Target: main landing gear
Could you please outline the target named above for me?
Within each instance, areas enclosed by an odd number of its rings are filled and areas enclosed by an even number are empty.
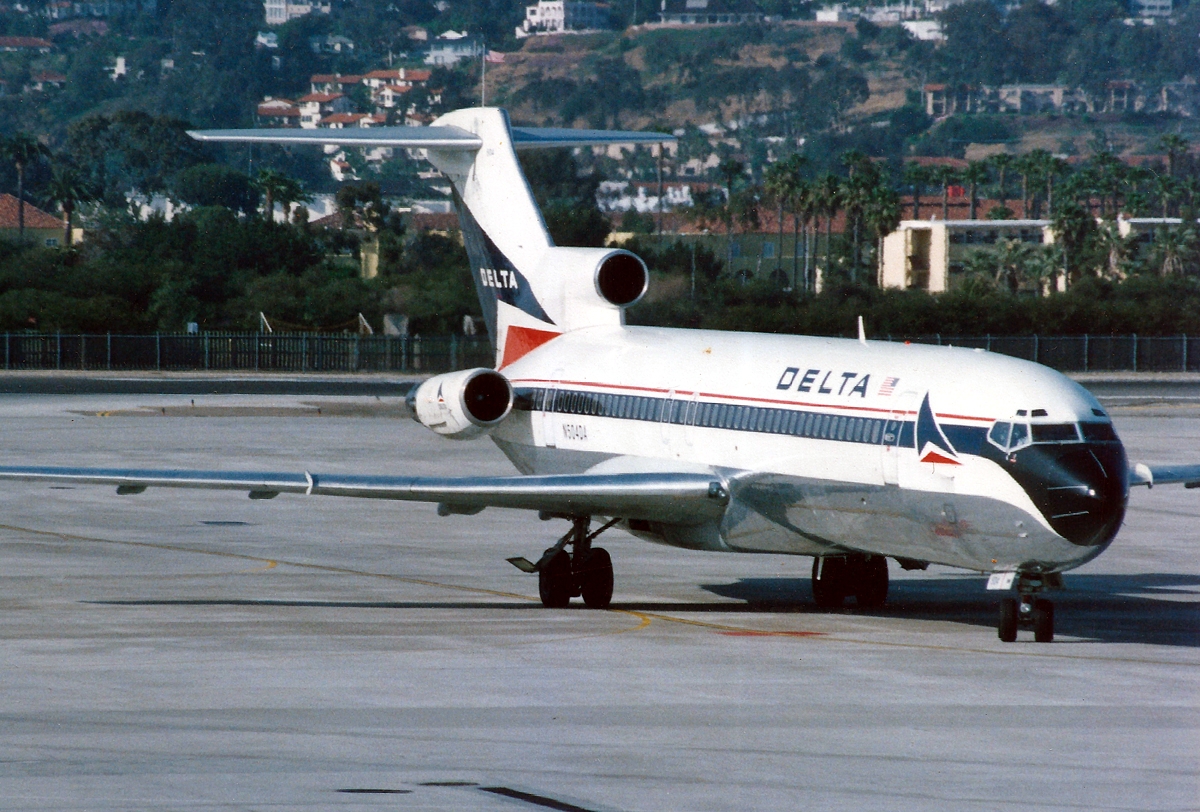
[[[818,607],[824,609],[833,609],[842,607],[846,598],[853,595],[859,608],[876,609],[882,607],[886,601],[889,583],[887,561],[883,556],[853,553],[844,555],[819,556],[814,559],[812,573],[812,587],[815,601]]]
[[[523,571],[538,574],[540,600],[546,608],[562,608],[568,605],[572,597],[582,596],[585,606],[595,609],[606,609],[611,602],[614,582],[611,558],[605,549],[591,546],[594,539],[621,520],[613,518],[594,532],[589,532],[590,517],[572,517],[572,528],[534,564],[523,558],[507,559]],[[573,549],[569,554],[566,549],[568,545]]]
[[[1057,573],[1020,573],[1017,578],[1016,586],[1018,598],[1006,598],[1001,601],[998,629],[998,638],[1004,642],[1015,642],[1019,628],[1033,628],[1035,641],[1041,643],[1053,642],[1054,635],[1054,605],[1050,600],[1036,597],[1038,593],[1048,588],[1061,586],[1061,575]]]

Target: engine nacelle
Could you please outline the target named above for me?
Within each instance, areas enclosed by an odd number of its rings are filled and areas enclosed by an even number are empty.
[[[455,439],[469,439],[486,433],[505,419],[512,409],[514,394],[511,386],[504,376],[491,369],[478,368],[439,375],[429,379],[412,391],[406,400],[415,420],[439,434]]]
[[[554,319],[559,325],[571,330],[589,326],[621,324],[623,309],[636,303],[646,291],[649,280],[649,273],[643,261],[633,253],[622,249],[601,248],[551,247],[541,261],[545,277],[562,279],[560,290],[563,298],[555,309],[562,317]]]

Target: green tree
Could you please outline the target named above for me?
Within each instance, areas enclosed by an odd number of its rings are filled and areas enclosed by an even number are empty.
[[[24,239],[24,182],[27,169],[35,163],[50,156],[49,149],[42,143],[26,133],[18,133],[0,142],[0,152],[8,162],[12,164],[16,172],[17,178],[18,222],[18,234],[20,239]]]
[[[949,219],[949,188],[960,180],[960,176],[957,170],[952,166],[944,164],[934,168],[934,176],[936,181],[942,188],[942,217],[944,221]]]
[[[767,170],[764,182],[765,189],[770,198],[776,203],[778,218],[778,242],[776,256],[776,271],[780,272],[783,249],[784,216],[785,210],[794,213],[794,202],[801,180],[801,173],[808,160],[798,153],[794,153],[787,158],[772,164]],[[793,273],[793,287],[795,283],[795,267]],[[794,222],[799,219],[794,217]]]
[[[909,161],[904,164],[903,175],[904,183],[910,187],[912,197],[913,219],[920,220],[920,198],[924,185],[930,181],[930,173],[928,168],[915,161]]]
[[[988,181],[990,175],[986,164],[980,161],[970,161],[962,173],[962,179],[969,185],[970,205],[969,218],[973,220],[977,219],[978,193],[978,186]]]
[[[255,212],[258,201],[258,193],[249,177],[244,173],[223,164],[200,164],[183,170],[174,178],[173,191],[177,198],[193,206],[220,206],[234,211],[250,214]]]
[[[70,166],[61,166],[54,169],[52,177],[46,189],[46,197],[59,206],[63,214],[64,232],[63,245],[69,248],[72,244],[73,217],[77,204],[93,201],[97,198],[94,191],[85,181],[79,172]]]

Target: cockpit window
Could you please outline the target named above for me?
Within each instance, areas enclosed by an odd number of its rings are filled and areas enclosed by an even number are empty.
[[[1118,438],[1111,423],[1091,422],[1082,422],[1080,427],[1084,440],[1092,442],[1117,442]]]
[[[997,421],[992,427],[988,434],[988,438],[990,442],[1006,452],[1018,449],[1029,443],[1029,428],[1027,424],[1021,423],[1012,423],[1005,421]]]
[[[1033,443],[1051,443],[1078,442],[1080,438],[1075,423],[1061,423],[1059,424],[1035,424],[1031,425]]]

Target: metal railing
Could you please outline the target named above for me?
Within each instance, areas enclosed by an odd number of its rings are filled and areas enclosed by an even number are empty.
[[[889,340],[979,348],[1040,363],[1063,372],[1114,371],[1177,372],[1200,371],[1200,336],[1083,335],[1079,336],[949,336],[935,335],[901,338],[888,336]]]
[[[495,356],[486,338],[398,336],[231,334],[222,333],[141,335],[4,333],[2,346],[4,370],[41,370],[200,371],[367,372],[436,373],[474,367],[492,367]]]
[[[230,371],[435,373],[494,365],[494,355],[486,337],[239,334],[216,333],[133,335],[101,334],[47,334],[3,333],[3,366],[4,370]],[[1087,335],[1077,336],[928,336],[886,337],[890,340],[978,348],[1033,361],[1067,372],[1100,371],[1200,371],[1200,336],[1136,336]]]

